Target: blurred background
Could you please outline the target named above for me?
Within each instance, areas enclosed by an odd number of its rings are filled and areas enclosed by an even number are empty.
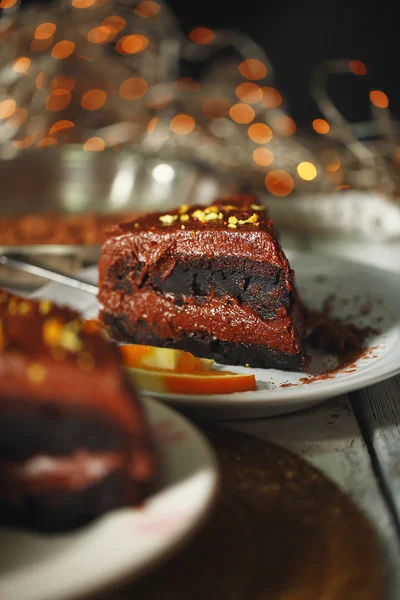
[[[399,51],[395,1],[361,3],[351,0],[328,3],[315,0],[237,4],[222,0],[156,2],[152,0],[66,0],[36,3],[31,0],[0,0],[0,178],[3,184],[0,211],[0,247],[27,247],[43,257],[52,243],[52,253],[65,254],[69,246],[92,248],[83,255],[93,261],[104,227],[147,210],[164,210],[182,203],[203,203],[237,191],[253,191],[268,207],[287,245],[306,247],[323,242],[324,248],[347,244],[361,259],[366,253],[351,246],[362,242],[383,244],[389,254],[400,239],[400,85],[397,70]]]

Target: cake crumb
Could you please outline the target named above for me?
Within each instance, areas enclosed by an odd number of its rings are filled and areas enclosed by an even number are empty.
[[[232,223],[228,223],[228,227],[231,228],[237,228],[237,225]]]
[[[250,224],[258,224],[259,218],[259,216],[255,213],[254,212],[248,219],[244,220],[240,220],[238,221],[239,225]]]
[[[186,229],[185,225],[182,224],[181,227],[182,230],[185,230]]]
[[[250,207],[253,210],[259,211],[264,210],[264,206],[255,204],[251,204]]]
[[[18,302],[16,298],[11,298],[8,305],[8,310],[9,314],[14,315],[16,315],[18,310]]]
[[[230,216],[228,219],[228,223],[230,224],[237,225],[238,221],[237,217],[235,216]]]
[[[184,214],[180,216],[180,220],[181,222],[185,222],[189,220],[189,215],[185,214]]]
[[[26,301],[22,301],[19,306],[18,309],[18,313],[21,315],[27,315],[31,310],[31,305],[30,303]]]

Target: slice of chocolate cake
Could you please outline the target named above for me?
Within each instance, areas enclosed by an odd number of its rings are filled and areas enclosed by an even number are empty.
[[[144,417],[138,398],[122,372],[118,349],[99,333],[88,329],[78,313],[67,308],[60,308],[47,301],[37,302],[22,299],[0,290],[0,521],[2,525],[24,527],[45,531],[67,530],[84,524],[107,510],[141,503],[151,489],[155,470],[155,461]]]
[[[111,229],[103,245],[99,269],[99,299],[101,307],[101,318],[113,338],[121,341],[180,348],[204,357],[211,357],[221,363],[290,370],[301,370],[306,362],[303,347],[303,320],[294,285],[294,274],[280,245],[272,223],[263,207],[250,195],[236,195],[224,201],[217,201],[205,208],[184,206],[167,214],[154,213]]]

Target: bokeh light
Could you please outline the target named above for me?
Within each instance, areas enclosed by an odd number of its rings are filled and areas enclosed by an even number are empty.
[[[282,97],[278,90],[272,87],[262,87],[263,97],[263,101],[262,99],[263,106],[267,108],[272,109],[276,108],[280,106],[282,102]]]
[[[194,43],[201,45],[206,45],[212,43],[215,39],[215,33],[211,29],[203,27],[197,27],[191,31],[189,35],[189,39]]]
[[[50,37],[46,39],[32,39],[31,43],[30,44],[30,49],[35,52],[41,52],[48,49],[52,44],[53,42],[53,37]]]
[[[292,177],[286,171],[280,170],[273,170],[268,173],[265,179],[265,184],[269,192],[274,195],[279,197],[283,197],[289,195],[293,191],[294,187],[294,183]]]
[[[32,145],[35,141],[37,137],[37,134],[31,134],[33,135],[23,137],[22,139],[13,140],[12,145],[17,149],[25,149]]]
[[[139,34],[134,34],[122,37],[117,43],[115,47],[116,51],[124,55],[134,54],[139,53],[143,51],[148,47],[149,41],[147,37],[143,35]]]
[[[97,110],[102,107],[105,103],[107,99],[107,94],[103,90],[99,89],[93,89],[88,91],[82,96],[81,103],[82,108],[86,110],[92,111]]]
[[[263,98],[263,93],[261,89],[257,84],[249,82],[245,82],[237,86],[235,92],[237,97],[243,102],[250,104],[254,104],[260,102]]]
[[[56,59],[64,59],[70,56],[74,52],[75,48],[75,43],[67,40],[63,40],[55,44],[52,50],[51,56]]]
[[[194,79],[190,77],[183,77],[175,81],[173,85],[174,89],[177,89],[187,91],[199,91],[200,89],[200,84]]]
[[[109,42],[114,39],[117,34],[117,29],[110,25],[103,24],[92,28],[89,32],[87,36],[88,41],[95,44],[104,44]]]
[[[294,134],[296,130],[296,123],[292,118],[288,116],[283,115],[275,118],[272,124],[276,132],[284,136],[290,136]]]
[[[158,121],[158,117],[153,117],[148,123],[147,127],[147,131],[150,136],[154,131],[156,127]]]
[[[0,102],[0,119],[6,119],[10,117],[11,117],[16,109],[16,104],[15,100],[11,99],[7,99]]]
[[[56,26],[55,24],[50,22],[40,24],[38,27],[37,26],[34,32],[34,38],[38,40],[42,40],[50,38],[53,36],[56,30]]]
[[[330,131],[330,127],[328,122],[326,120],[322,119],[315,119],[312,124],[313,128],[317,133],[322,134],[326,134]]]
[[[71,99],[71,93],[67,90],[58,89],[53,91],[47,96],[45,104],[46,109],[51,112],[57,112],[63,110],[70,103]]]
[[[79,9],[83,9],[91,7],[94,3],[95,5],[96,0],[72,0],[72,6]]]
[[[248,79],[253,80],[259,80],[263,78],[267,75],[267,67],[260,61],[256,59],[248,59],[239,64],[238,69],[242,76]]]
[[[72,121],[68,120],[59,120],[52,125],[49,131],[49,135],[53,135],[60,132],[61,131],[73,128],[75,127],[75,125]]]
[[[83,149],[85,151],[92,151],[90,152],[98,151],[96,152],[103,151],[105,148],[105,141],[101,138],[96,136],[88,139],[85,143]]]
[[[180,135],[184,135],[188,134],[192,132],[195,126],[195,122],[193,118],[189,115],[181,113],[177,115],[171,120],[170,125],[171,130],[175,133]]]
[[[137,15],[145,18],[156,17],[159,13],[162,7],[158,3],[152,0],[142,0],[135,8],[134,10]]]
[[[13,67],[12,67],[15,72],[24,73],[28,70],[32,62],[30,58],[26,57],[21,57],[16,59],[15,59],[13,63]]]
[[[11,8],[16,5],[17,1],[18,0],[0,0],[0,9],[4,9],[5,10]]]
[[[261,123],[254,123],[249,127],[248,131],[248,135],[250,139],[254,142],[258,144],[265,144],[269,142],[273,137],[273,133],[271,129],[268,125]]]
[[[254,162],[260,166],[267,166],[271,165],[274,159],[274,155],[273,154],[269,149],[265,148],[258,148],[254,150],[253,154],[253,158]]]
[[[58,143],[56,139],[52,137],[44,137],[46,138],[42,138],[37,144],[37,147],[42,147],[58,145],[56,144]]]
[[[312,181],[317,175],[317,170],[314,164],[310,162],[305,161],[300,163],[299,163],[297,167],[297,172],[299,176],[303,179],[307,181]]]
[[[126,20],[118,15],[113,15],[104,19],[103,24],[103,26],[109,27],[113,29],[118,33],[126,26]]]
[[[374,90],[370,92],[370,99],[372,104],[379,108],[387,108],[389,104],[388,98],[386,94],[383,92],[379,90]]]
[[[124,81],[121,85],[119,89],[119,93],[122,98],[129,100],[135,100],[140,98],[147,92],[148,88],[148,84],[144,79],[136,77],[132,77]]]
[[[247,104],[241,103],[237,103],[230,108],[229,113],[232,120],[240,124],[247,124],[251,122],[255,117],[255,111]]]
[[[352,60],[350,61],[349,62],[349,67],[352,73],[358,75],[365,75],[367,72],[367,68],[365,64],[362,61],[358,60]]]
[[[37,76],[35,81],[35,85],[37,89],[42,89],[43,85],[43,80],[44,76],[43,72],[40,72]]]

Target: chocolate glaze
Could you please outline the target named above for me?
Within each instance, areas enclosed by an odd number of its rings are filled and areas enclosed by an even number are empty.
[[[181,305],[177,305],[173,295],[160,295],[155,291],[146,289],[135,294],[134,301],[128,296],[120,292],[109,292],[104,299],[103,310],[115,316],[122,314],[129,319],[132,332],[139,321],[144,321],[153,329],[156,336],[161,338],[178,339],[187,331],[198,333],[207,333],[212,337],[229,342],[264,344],[289,354],[297,354],[300,350],[300,345],[295,336],[292,311],[288,313],[285,306],[281,306],[280,313],[275,319],[261,320],[255,312],[244,304],[240,305],[236,299],[229,297],[215,298],[211,296],[201,299],[184,296]]]

